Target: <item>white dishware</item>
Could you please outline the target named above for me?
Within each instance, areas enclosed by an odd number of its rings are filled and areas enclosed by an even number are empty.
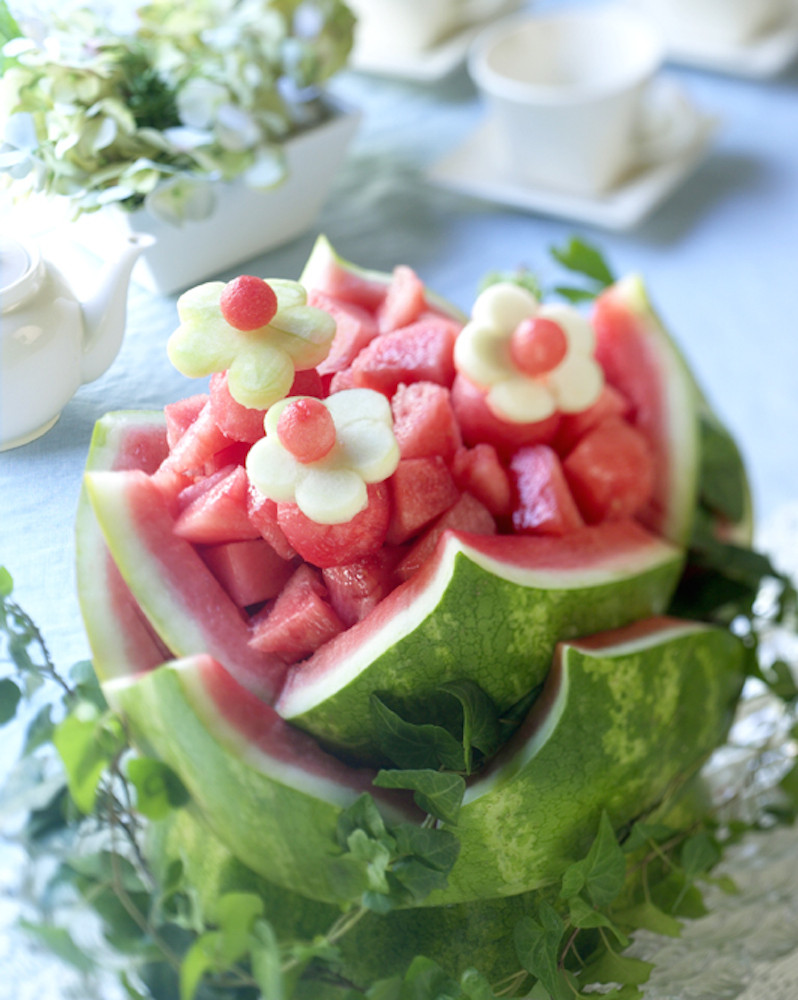
[[[634,0],[635,6],[653,19],[668,38],[690,37],[698,45],[711,48],[750,43],[771,31],[783,21],[790,8],[790,0]]]
[[[594,7],[568,8],[548,14],[529,13],[501,23],[479,35],[469,55],[469,70],[493,118],[503,175],[517,182],[588,197],[611,190],[634,164],[649,156],[652,139],[661,147],[670,142],[675,151],[681,142],[678,122],[663,122],[651,97],[665,55],[661,39],[648,20],[623,5],[611,3]]]
[[[106,259],[112,258],[98,279],[95,295],[81,302],[58,268],[44,257],[37,242],[29,240],[17,240],[4,235],[0,242],[0,451],[27,443],[45,433],[57,420],[64,406],[81,385],[102,376],[117,355],[124,336],[128,284],[134,261],[151,242],[150,236],[131,236],[114,254],[113,247],[106,247]]]
[[[433,165],[427,175],[431,182],[445,189],[523,211],[589,225],[608,231],[627,231],[642,223],[676,190],[704,159],[718,126],[718,121],[692,107],[685,122],[685,144],[678,152],[639,166],[621,179],[612,190],[600,195],[588,196],[559,191],[548,186],[523,184],[505,175],[501,164],[497,161],[496,122],[489,116],[458,145]]]
[[[409,55],[419,54],[432,47],[460,28],[483,20],[507,9],[507,0],[348,0],[357,17],[355,48],[375,56],[379,53]]]

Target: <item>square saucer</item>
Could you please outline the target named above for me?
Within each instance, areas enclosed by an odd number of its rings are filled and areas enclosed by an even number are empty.
[[[798,56],[798,0],[791,0],[790,8],[785,17],[769,31],[748,42],[735,45],[709,45],[694,35],[686,34],[667,38],[667,59],[671,63],[732,75],[760,79],[772,78],[787,69]]]
[[[610,230],[621,231],[633,228],[651,214],[667,197],[703,161],[720,121],[696,111],[694,131],[688,143],[674,156],[638,169],[605,194],[593,197],[572,194],[541,186],[526,185],[505,177],[498,161],[494,122],[489,116],[456,148],[432,166],[426,176],[433,184],[481,199],[533,213],[562,218]]]

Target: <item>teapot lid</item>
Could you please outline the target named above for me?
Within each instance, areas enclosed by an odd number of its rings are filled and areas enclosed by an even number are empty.
[[[3,312],[12,308],[39,289],[44,274],[44,269],[38,247],[34,244],[24,241],[0,237],[0,297]]]

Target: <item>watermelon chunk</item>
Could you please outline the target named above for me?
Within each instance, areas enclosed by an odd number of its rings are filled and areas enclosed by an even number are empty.
[[[482,441],[472,448],[460,447],[455,454],[452,463],[452,474],[457,487],[464,492],[468,492],[475,497],[497,518],[502,518],[510,513],[512,498],[510,479],[493,446]]]
[[[332,607],[347,628],[366,617],[373,609],[396,586],[395,567],[402,550],[384,546],[377,552],[351,563],[323,569],[322,574]]]
[[[164,406],[164,413],[166,424],[166,435],[168,446],[167,454],[173,448],[188,428],[196,419],[208,400],[209,396],[203,393],[190,396]],[[162,457],[166,459],[166,454]]]
[[[233,441],[253,443],[265,435],[263,423],[266,411],[243,406],[229,393],[227,372],[213,374],[210,379],[210,409],[212,417],[221,431]]]
[[[545,444],[521,448],[512,458],[510,466],[514,479],[516,501],[512,514],[512,522],[515,531],[521,534],[541,534],[561,536],[582,528],[585,523],[571,493],[558,454]]]
[[[376,389],[391,398],[401,383],[428,381],[450,387],[454,378],[453,347],[458,328],[455,323],[445,318],[432,315],[409,326],[377,337],[357,356],[350,369],[355,386]]]
[[[220,470],[212,480],[206,480],[199,486],[199,495],[192,495],[188,503],[183,506],[174,525],[174,530],[176,534],[196,544],[215,544],[259,537],[259,531],[250,519],[247,506],[249,483],[245,469],[240,465],[233,465]],[[188,489],[194,491],[198,487],[192,487]],[[210,482],[209,488],[202,488]]]
[[[277,503],[261,494],[253,485],[249,484],[247,495],[247,514],[252,524],[258,532],[284,560],[290,560],[298,554],[286,537],[278,522]]]
[[[381,335],[410,325],[417,321],[426,309],[426,301],[424,284],[412,268],[405,265],[399,265],[394,268],[385,297],[378,307],[377,316],[378,327]]]
[[[204,547],[199,551],[204,561],[237,605],[244,608],[275,598],[281,591],[294,572],[294,565],[281,558],[263,538],[257,538]]]
[[[252,635],[251,644],[254,649],[277,656],[289,663],[293,663],[307,656],[344,629],[344,625],[327,601],[327,592],[319,573],[303,563],[293,573],[273,604],[257,614],[251,621]]]
[[[451,404],[450,393],[445,386],[426,381],[421,381],[408,384],[400,383],[390,402],[394,421],[394,432],[402,458],[413,458],[440,456],[449,461],[462,443],[461,433]]]
[[[396,572],[399,578],[406,581],[416,574],[431,556],[443,534],[449,530],[481,535],[488,535],[496,532],[496,523],[486,507],[468,493],[463,493],[459,498],[426,532],[413,546],[397,567]]]
[[[426,458],[402,459],[389,482],[392,500],[392,512],[386,540],[389,545],[399,545],[417,534],[420,530],[455,504],[460,499],[460,494],[442,456],[435,456]]]
[[[378,333],[377,323],[372,313],[361,307],[338,299],[316,288],[308,293],[308,305],[323,309],[336,320],[336,332],[328,356],[316,367],[320,376],[331,376],[335,373],[349,367],[359,353]]]

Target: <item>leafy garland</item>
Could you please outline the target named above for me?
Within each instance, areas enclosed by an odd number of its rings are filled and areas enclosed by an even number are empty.
[[[24,745],[0,795],[0,818],[14,811],[25,820],[15,838],[32,859],[47,857],[59,862],[42,899],[41,919],[23,924],[43,945],[84,974],[102,972],[113,954],[122,987],[131,1000],[414,1000],[573,1000],[594,984],[608,984],[600,995],[615,1000],[639,999],[653,966],[623,953],[636,929],[677,936],[683,919],[705,913],[699,881],[734,890],[730,879],[711,876],[726,847],[747,832],[798,817],[798,764],[781,775],[778,798],[751,822],[725,821],[711,815],[684,832],[660,823],[637,822],[620,843],[605,814],[587,855],[566,869],[559,884],[535,896],[512,930],[518,966],[497,983],[473,967],[454,980],[432,957],[417,955],[403,974],[358,989],[338,973],[342,944],[362,919],[420,901],[444,885],[460,849],[455,833],[439,828],[439,821],[455,826],[468,775],[497,749],[523,717],[536,693],[502,716],[479,686],[465,680],[441,686],[422,720],[377,694],[371,700],[384,751],[396,768],[379,772],[375,786],[410,789],[427,818],[419,825],[386,826],[370,795],[362,796],[342,814],[338,828],[338,855],[330,861],[341,904],[324,933],[285,940],[257,891],[230,891],[214,901],[212,918],[180,860],[154,872],[147,854],[147,830],[184,810],[189,798],[174,771],[133,749],[120,719],[109,710],[89,662],[78,663],[64,676],[52,662],[43,634],[13,598],[12,575],[0,566],[0,629],[11,674],[0,680],[0,727],[16,719],[25,724]],[[777,627],[797,632],[798,599],[794,585],[760,553],[716,541],[700,516],[688,558],[692,573],[674,601],[674,610],[733,628],[749,644],[751,676],[782,701],[795,727],[798,689],[789,663],[763,657],[760,637]],[[553,256],[583,282],[578,286],[557,286],[557,293],[576,302],[592,297],[614,279],[598,251],[574,239]],[[85,949],[48,912],[48,899],[67,890],[97,915],[104,933],[103,955]],[[703,509],[739,517],[740,499],[724,488],[722,468],[701,485]],[[520,275],[526,285],[539,289],[535,276]]]

